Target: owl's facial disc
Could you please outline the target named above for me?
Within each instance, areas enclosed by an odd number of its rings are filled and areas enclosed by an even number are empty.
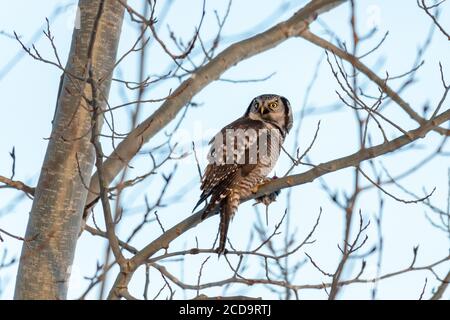
[[[279,104],[280,103],[276,100],[265,100],[259,101],[261,100],[256,100],[255,103],[255,111],[260,114],[264,118],[266,118],[269,113],[277,111]]]

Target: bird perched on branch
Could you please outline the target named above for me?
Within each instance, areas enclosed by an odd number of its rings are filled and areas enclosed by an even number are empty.
[[[270,173],[278,159],[282,145],[293,124],[292,110],[289,101],[284,97],[272,94],[264,94],[253,99],[243,116],[223,128],[210,142],[211,146],[208,156],[209,163],[203,176],[201,187],[202,193],[199,200],[194,209],[211,196],[210,200],[203,211],[202,220],[210,214],[220,211],[219,244],[217,251],[219,255],[225,251],[225,245],[229,224],[237,209],[241,199],[245,198],[256,192],[259,185],[269,180],[266,176]]]

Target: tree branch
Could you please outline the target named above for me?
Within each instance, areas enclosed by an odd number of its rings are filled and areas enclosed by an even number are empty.
[[[0,176],[0,183],[3,183],[7,186],[0,186],[0,188],[7,187],[15,189],[22,191],[30,197],[34,196],[35,188],[31,187],[20,181],[18,181],[12,180],[3,176]]]
[[[438,126],[445,122],[450,120],[450,110],[447,110],[418,128],[407,132],[408,133],[392,140],[370,148],[364,148],[351,155],[320,164],[312,169],[303,173],[272,180],[268,183],[262,186],[257,192],[246,199],[241,200],[244,202],[273,192],[279,190],[314,181],[317,178],[325,174],[349,167],[356,166],[363,161],[394,151],[423,137]],[[136,269],[141,265],[146,263],[147,259],[163,248],[168,248],[171,241],[200,223],[203,212],[202,210],[190,216],[173,227],[145,247],[140,251],[129,261],[130,269],[129,273],[120,272],[111,291],[109,298],[118,298],[115,292],[115,288],[122,288],[126,287]],[[209,215],[207,218],[213,216]]]
[[[432,300],[437,300],[441,299],[450,282],[450,271],[449,271],[446,276],[443,280],[441,284],[437,290],[433,295],[431,299]]]
[[[219,79],[223,73],[240,62],[272,48],[289,38],[298,36],[308,28],[309,23],[319,15],[347,1],[345,0],[313,0],[297,12],[289,19],[278,24],[264,32],[231,45],[202,67],[193,72],[190,78],[184,81],[158,109],[127,136],[107,159],[103,166],[105,183],[109,184],[136,154],[145,142],[149,141],[153,137],[163,128],[175,118],[178,113],[195,95],[212,82]],[[89,193],[86,203],[88,205],[94,201],[99,190],[98,173],[95,173],[92,177],[89,190],[94,191]]]
[[[413,119],[419,124],[423,124],[427,122],[427,120],[423,118],[405,101],[391,88],[387,85],[386,81],[377,76],[373,71],[361,62],[358,58],[347,52],[337,47],[328,41],[311,33],[308,29],[299,36],[316,45],[334,53],[337,56],[345,60],[354,66],[358,70],[367,76],[371,80],[377,84],[380,89],[384,92],[395,102]],[[450,136],[450,130],[438,127],[433,129],[434,130],[444,136]]]

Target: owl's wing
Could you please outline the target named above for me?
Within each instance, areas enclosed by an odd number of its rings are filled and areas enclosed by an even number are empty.
[[[214,162],[217,152],[216,147],[220,147],[222,152],[221,157],[227,160],[227,149],[225,144],[216,146],[213,138],[210,142],[212,145],[208,156],[210,162],[207,167],[203,176],[201,188],[202,192],[199,200],[194,209],[196,208],[211,195],[217,200],[226,197],[229,193],[232,186],[238,181],[240,177],[244,176],[250,172],[256,167],[256,163],[249,163],[248,158],[249,150],[255,146],[256,141],[249,139],[245,139],[241,140],[240,150],[238,150],[235,139],[235,145],[233,149],[239,151],[233,155],[233,163],[225,163],[221,164]],[[222,141],[226,141],[226,129],[232,129],[236,130],[240,129],[245,130],[249,129],[258,130],[264,128],[264,124],[260,121],[244,118],[240,118],[222,129],[219,133],[222,137]],[[242,163],[238,160],[244,155],[245,161]]]

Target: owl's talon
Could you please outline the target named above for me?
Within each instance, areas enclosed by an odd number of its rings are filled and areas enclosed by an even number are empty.
[[[279,177],[275,176],[271,177],[273,178],[266,177],[261,180],[261,182],[251,189],[251,192],[254,194],[256,194],[258,191],[260,187],[270,182],[274,179],[276,179]]]
[[[262,197],[255,198],[255,204],[253,205],[256,205],[260,203],[265,204],[263,205],[268,206],[272,203],[277,201],[276,200],[277,197],[280,193],[280,191],[275,191],[271,193],[261,196]]]
[[[275,176],[272,178],[267,177],[263,178],[263,179],[261,183],[261,185],[265,184],[271,181],[273,181],[271,180],[278,178]]]
[[[278,190],[271,193],[263,195],[263,196],[256,198],[255,197],[255,201],[254,205],[256,205],[260,203],[262,203],[266,206],[268,206],[272,203],[276,201],[277,196],[280,194],[280,190]],[[260,186],[265,184],[273,180],[279,178],[276,176],[271,177],[273,178],[267,178],[269,177],[264,178],[262,183],[257,186],[259,188]]]

